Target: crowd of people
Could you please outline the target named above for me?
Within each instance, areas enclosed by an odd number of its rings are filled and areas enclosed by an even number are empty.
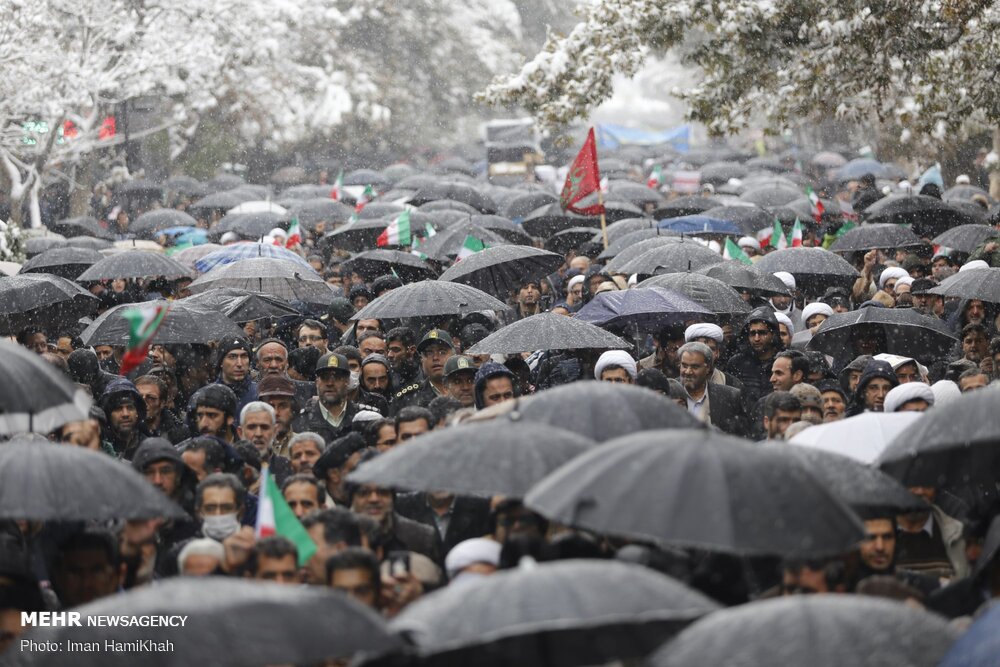
[[[285,300],[298,314],[237,321],[243,335],[188,344],[153,342],[141,365],[121,375],[125,345],[88,345],[80,336],[90,322],[38,324],[18,331],[16,342],[37,353],[93,398],[89,415],[46,434],[50,440],[102,452],[133,468],[184,510],[186,517],[109,523],[1,521],[0,533],[0,649],[13,650],[22,628],[13,612],[69,609],[174,577],[216,576],[335,588],[389,619],[443,587],[470,586],[529,557],[539,561],[579,558],[627,560],[669,574],[725,605],[800,593],[853,593],[905,600],[951,619],[968,618],[1000,595],[1000,512],[996,485],[910,487],[927,505],[921,512],[858,511],[867,537],[852,552],[818,559],[780,553],[756,558],[617,538],[559,524],[512,497],[463,495],[352,483],[350,473],[414,438],[509,410],[512,403],[569,383],[604,382],[642,387],[671,401],[706,427],[753,441],[790,441],[805,431],[865,414],[932,411],[1000,380],[1000,312],[994,300],[945,298],[934,290],[955,274],[1000,268],[1000,235],[985,235],[978,247],[959,250],[942,246],[926,233],[918,245],[868,248],[840,254],[858,271],[855,280],[818,286],[786,271],[773,272],[780,289],[733,288],[745,305],[743,312],[713,312],[648,329],[612,328],[630,344],[626,349],[567,348],[554,339],[547,348],[502,355],[469,352],[496,331],[547,312],[572,317],[607,292],[640,289],[647,275],[623,274],[612,268],[597,218],[578,217],[562,226],[592,227],[593,236],[561,245],[536,236],[532,245],[557,249],[564,262],[548,275],[524,275],[505,295],[507,310],[399,319],[366,318],[364,308],[408,282],[394,268],[375,275],[352,266],[353,248],[339,246],[334,230],[365,221],[362,195],[354,218],[302,226],[300,243],[288,243],[288,224],[272,229],[266,239],[296,253],[328,283],[331,294],[320,303]],[[924,184],[918,195],[908,183],[869,174],[838,181],[835,168],[811,181],[823,200],[843,205],[802,220],[802,247],[829,248],[844,225],[865,227],[865,211],[892,192],[941,199],[942,187]],[[930,356],[923,347],[904,354],[892,343],[893,329],[870,324],[852,327],[846,346],[833,355],[815,345],[828,319],[866,309],[907,310],[938,322],[954,339],[954,349]],[[159,299],[182,304],[191,294],[191,278],[92,281],[82,285],[100,299],[99,310]],[[264,467],[317,548],[304,563],[296,543],[284,536],[254,537]],[[612,243],[640,218],[656,229],[655,209],[683,196],[658,182],[643,214],[607,226]],[[773,238],[749,233],[731,239],[754,265],[778,249]],[[714,206],[738,205],[738,180],[696,193]],[[177,202],[211,235],[223,212],[197,209],[186,197]],[[413,250],[434,273],[463,259],[457,246],[431,258]],[[121,238],[130,238],[128,209],[117,209],[100,223]],[[998,219],[987,193],[970,196],[985,229]],[[547,189],[538,183],[492,191],[497,202]],[[223,248],[257,241],[237,230],[215,238]],[[721,255],[727,236],[708,232],[695,240]],[[173,236],[149,235],[179,259]],[[639,164],[629,175],[639,186],[647,176]],[[446,208],[413,207],[415,212],[440,213]],[[452,202],[472,226],[476,217]],[[388,208],[386,228],[399,213]],[[367,206],[392,200],[386,193]]]

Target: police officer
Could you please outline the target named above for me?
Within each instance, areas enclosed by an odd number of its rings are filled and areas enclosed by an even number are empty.
[[[454,355],[447,360],[444,367],[443,379],[448,395],[457,400],[465,407],[475,407],[475,379],[478,368],[470,357],[458,355]]]
[[[359,406],[348,399],[351,375],[348,360],[344,355],[329,351],[319,359],[316,366],[316,374],[317,400],[311,402],[292,423],[292,430],[297,433],[309,431],[317,433],[328,443],[351,432],[352,420],[359,410]]]
[[[433,399],[448,394],[444,381],[445,364],[455,353],[451,334],[445,330],[433,329],[426,334],[417,345],[417,351],[420,356],[422,370],[426,379],[421,383],[413,383],[400,390],[393,398],[392,407],[393,414],[398,413],[400,409],[409,405],[428,406]]]

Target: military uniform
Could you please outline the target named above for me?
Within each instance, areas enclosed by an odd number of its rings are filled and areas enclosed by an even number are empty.
[[[414,383],[403,388],[394,395],[390,408],[392,415],[396,415],[402,409],[407,406],[414,405],[426,408],[436,397],[447,395],[444,393],[438,393],[428,379],[421,383]]]

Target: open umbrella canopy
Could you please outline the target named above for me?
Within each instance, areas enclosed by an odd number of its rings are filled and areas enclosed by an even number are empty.
[[[219,667],[274,664],[314,664],[363,652],[374,654],[401,648],[401,641],[388,631],[380,616],[342,593],[322,587],[293,586],[228,577],[177,577],[101,599],[74,609],[84,619],[80,626],[34,628],[24,636],[38,642],[96,642],[102,649],[96,652],[74,654],[74,665],[110,667],[129,667],[137,663],[134,651],[104,651],[105,642],[137,642],[144,639],[172,643],[172,651],[150,651],[142,654],[142,664],[157,667],[211,663]],[[154,628],[131,625],[92,626],[85,621],[89,617],[162,617],[179,615],[187,619],[183,627],[166,626]],[[24,652],[18,656],[27,666],[65,665],[65,652]]]
[[[525,281],[536,281],[556,271],[564,261],[561,255],[527,246],[513,245],[501,245],[494,247],[490,247],[466,257],[442,273],[439,280],[467,284],[499,298],[507,298],[512,290],[519,288]]]
[[[500,404],[529,422],[541,423],[569,430],[602,443],[638,431],[657,429],[699,429],[703,425],[688,412],[663,395],[641,387],[596,381],[581,381],[555,387],[525,398],[520,398]]]
[[[745,235],[754,236],[758,231],[773,226],[774,216],[764,208],[753,205],[735,206],[727,205],[712,208],[703,212],[706,216],[717,219],[730,221],[737,225]]]
[[[681,273],[694,270],[724,261],[720,254],[694,241],[688,241],[656,247],[629,261],[617,267],[618,271],[625,274],[641,274],[646,275],[672,273]]]
[[[82,216],[71,218],[63,219],[54,223],[51,228],[54,232],[62,235],[66,237],[83,236],[109,240],[114,239],[112,235],[100,225],[99,221],[92,217],[88,216]]]
[[[258,240],[267,235],[275,227],[286,229],[290,219],[288,215],[272,212],[247,212],[245,213],[227,213],[209,232],[217,239],[227,232],[233,232],[244,239]]]
[[[158,231],[178,227],[194,227],[198,224],[194,217],[180,210],[167,208],[162,208],[148,211],[139,215],[135,220],[130,223],[129,231],[143,238],[153,238]]]
[[[62,235],[50,235],[52,236],[35,237],[27,238],[24,243],[25,255],[29,258],[55,248],[60,248],[68,246],[67,240]]]
[[[888,178],[887,168],[880,162],[871,158],[855,158],[836,169],[834,173],[835,177],[842,181],[857,180],[866,175],[870,174],[876,178]]]
[[[785,182],[777,182],[752,187],[748,185],[748,189],[739,196],[739,200],[764,207],[774,207],[786,205],[802,196],[802,190],[793,184]]]
[[[60,371],[33,352],[19,345],[0,340],[0,434],[35,432],[46,434],[69,422],[86,419],[92,400],[83,390],[78,388]]]
[[[956,338],[943,321],[937,318],[921,314],[911,309],[894,309],[870,306],[852,311],[837,313],[826,319],[814,333],[808,344],[809,349],[818,350],[833,356],[841,356],[846,352],[854,349],[853,341],[863,338],[874,338],[879,352],[911,357],[929,363],[948,353],[956,342]]]
[[[487,310],[501,311],[507,308],[505,303],[478,289],[463,284],[440,280],[427,280],[395,288],[373,300],[353,316],[351,320],[370,319],[394,319],[416,317],[435,317],[445,315],[465,315],[473,312]]]
[[[769,253],[760,259],[753,267],[758,271],[772,274],[782,270],[795,276],[797,287],[809,294],[822,294],[828,286],[838,286],[850,288],[859,275],[856,269],[840,256],[820,248],[812,248],[799,247],[779,250]]]
[[[298,311],[291,307],[284,301],[268,295],[232,288],[220,288],[190,296],[176,303],[183,304],[202,310],[219,311],[234,322],[240,323],[268,318],[300,315]]]
[[[765,296],[789,296],[788,289],[782,281],[771,274],[763,273],[734,260],[730,260],[698,269],[697,273],[719,280],[737,290],[751,292]]]
[[[95,314],[100,304],[99,299],[73,282],[59,276],[42,273],[30,273],[7,277],[0,277],[0,334],[15,335],[24,327],[37,326],[46,330],[63,328],[67,322],[74,322],[82,317]]]
[[[937,667],[996,667],[997,657],[1000,653],[1000,605],[992,604],[981,613],[976,615],[975,619],[970,628],[953,644]]]
[[[571,431],[512,418],[508,415],[493,420],[470,422],[453,427],[430,432],[407,441],[405,447],[398,447],[359,466],[349,477],[350,483],[373,484],[394,489],[431,492],[444,491],[462,495],[501,495],[514,498],[522,498],[532,485],[568,461],[596,446],[595,442]]]
[[[171,258],[194,271],[195,262],[207,255],[224,247],[213,243],[206,243],[182,249],[172,254]]]
[[[606,197],[610,200],[622,201],[632,204],[641,208],[647,204],[661,204],[664,200],[663,195],[644,184],[629,180],[609,180],[607,186],[607,193]]]
[[[222,312],[203,309],[185,299],[170,303],[168,311],[151,342],[162,344],[180,344],[195,343],[202,344],[230,337],[239,337],[243,335],[241,329]],[[160,302],[151,301],[143,303],[119,305],[104,312],[91,323],[80,335],[82,341],[88,345],[128,345],[131,322],[121,315],[126,310],[147,305],[155,305]]]
[[[955,200],[960,201],[971,201],[973,197],[979,196],[986,198],[987,202],[991,200],[988,192],[982,188],[969,184],[955,185],[945,190],[942,194],[942,200],[948,202]]]
[[[941,616],[895,601],[859,595],[795,595],[754,602],[712,613],[683,632],[647,660],[645,667],[772,667],[778,665],[807,665],[814,667],[935,667],[959,634]]]
[[[933,244],[942,246],[962,252],[971,253],[981,244],[990,239],[1000,237],[1000,230],[990,225],[977,223],[960,225],[952,228],[940,234],[933,239]]]
[[[810,160],[810,164],[825,169],[834,169],[845,165],[848,161],[839,153],[828,151],[821,151],[812,156]]]
[[[476,226],[492,231],[512,244],[531,245],[532,241],[532,237],[523,230],[520,225],[513,222],[508,218],[497,215],[484,215],[477,214],[472,216],[469,221]]]
[[[651,277],[639,283],[638,287],[660,287],[680,293],[716,315],[734,315],[750,313],[750,306],[735,289],[725,282],[699,273],[671,273]]]
[[[16,439],[0,447],[0,518],[40,521],[67,521],[164,518],[182,518],[187,516],[183,510],[130,466],[122,464],[106,454],[71,445]]]
[[[75,280],[83,271],[105,258],[100,253],[92,249],[73,247],[65,247],[63,248],[54,248],[39,254],[26,261],[23,265],[21,271],[23,273],[47,273],[71,280]]]
[[[573,559],[519,567],[461,586],[449,586],[410,605],[391,624],[392,629],[410,638],[422,666],[471,665],[486,667],[513,665],[559,667],[587,664],[606,664],[643,656],[695,620],[718,609],[717,604],[674,579],[641,566],[621,562]]]
[[[609,241],[613,243],[617,239],[635,231],[657,229],[659,223],[653,219],[641,217],[620,220],[608,225],[606,229]],[[590,233],[594,236],[601,233],[592,231]]]
[[[559,254],[564,255],[570,250],[578,248],[584,243],[591,241],[596,231],[592,228],[584,227],[572,227],[563,230],[547,238],[544,243],[545,249]]]
[[[657,228],[630,232],[617,238],[598,256],[598,260],[608,260],[605,267],[607,273],[619,272],[620,267],[641,256],[650,250],[670,244],[682,242],[682,237],[666,230]]]
[[[711,209],[722,206],[723,202],[719,199],[711,197],[697,196],[683,196],[669,201],[654,210],[652,217],[658,220],[702,213]]]
[[[420,210],[424,212],[447,211],[455,211],[471,215],[479,213],[477,209],[465,203],[449,199],[438,199],[426,203],[420,206]]]
[[[667,326],[681,324],[688,320],[704,318],[713,314],[707,309],[682,294],[660,287],[651,286],[632,289],[606,292],[598,294],[575,314],[575,318],[604,328],[636,330],[648,332],[656,332]]]
[[[307,301],[313,297],[320,297],[331,293],[330,288],[314,270],[295,262],[271,258],[250,258],[219,266],[193,281],[189,287],[193,294],[221,287],[231,287],[268,294],[277,297],[293,300]]]
[[[357,217],[362,220],[366,220],[376,218],[393,218],[404,210],[403,205],[387,201],[374,201],[365,205],[361,210],[356,212]]]
[[[266,257],[283,260],[299,264],[312,272],[312,268],[304,258],[296,253],[283,247],[272,244],[255,242],[241,242],[227,245],[203,256],[194,262],[194,267],[200,272],[205,273],[217,267],[245,259]]]
[[[390,223],[392,219],[374,218],[372,219],[355,219],[324,235],[319,242],[320,246],[329,248],[359,252],[375,247],[377,239]]]
[[[524,216],[522,223],[523,230],[534,237],[544,238],[571,227],[583,227],[590,226],[595,228],[599,226],[599,217],[585,216],[564,210],[559,202],[555,202],[537,209]]]
[[[435,235],[429,238],[419,247],[419,251],[429,257],[443,262],[456,257],[463,247],[466,239],[470,236],[482,242],[485,246],[490,247],[505,245],[509,243],[507,239],[493,231],[476,225],[467,218],[449,225]]]
[[[732,179],[741,179],[747,175],[747,168],[743,165],[737,162],[731,161],[715,161],[703,165],[700,170],[700,175],[702,183],[709,183],[715,185],[720,185],[725,183]]]
[[[218,191],[201,198],[190,204],[189,210],[223,210],[227,211],[231,209],[245,201],[252,199],[253,197],[247,193],[235,190],[225,189],[227,190]]]
[[[968,299],[977,299],[992,303],[1000,303],[1000,268],[991,267],[982,269],[959,272],[947,278],[939,285],[931,289],[929,293],[949,297]]]
[[[1000,388],[993,386],[967,393],[956,399],[926,412],[923,417],[901,431],[875,462],[882,470],[899,480],[906,486],[932,486],[961,485],[982,481],[994,484],[1000,465],[1000,412],[996,409],[1000,398]]]
[[[791,444],[838,454],[854,459],[864,464],[872,464],[887,446],[905,429],[921,418],[922,413],[912,412],[887,413],[881,412],[864,412],[858,415],[832,422],[812,426],[798,433],[790,440]]]
[[[660,227],[679,233],[695,236],[706,235],[741,236],[743,233],[739,226],[730,221],[712,218],[703,214],[695,214],[666,219],[659,223]]]
[[[518,221],[522,219],[531,212],[548,205],[558,202],[558,198],[553,194],[547,192],[537,191],[529,191],[518,195],[505,203],[500,209],[501,214],[513,220]]]
[[[291,216],[299,220],[300,224],[310,230],[315,230],[318,224],[325,223],[329,225],[347,223],[353,212],[352,208],[342,203],[326,197],[310,197],[295,204],[290,211]]]
[[[870,224],[864,224],[848,231],[831,245],[829,250],[833,252],[865,251],[877,248],[882,249],[888,249],[912,247],[924,245],[924,241],[907,228],[895,224],[883,223],[874,223]]]
[[[607,534],[677,546],[746,555],[814,556],[839,554],[850,550],[865,536],[859,519],[795,458],[780,451],[712,431],[679,429],[670,431],[648,431],[616,439],[571,461],[534,487],[525,499],[526,506],[555,521]]]
[[[452,180],[442,180],[418,190],[410,200],[411,204],[418,207],[431,201],[446,199],[460,202],[468,205],[482,213],[497,213],[497,204],[488,196],[469,183]]]
[[[957,208],[934,197],[924,195],[894,194],[877,201],[865,209],[863,218],[868,222],[875,223],[910,224],[913,231],[919,236],[934,237],[955,226],[977,222],[973,217]]]
[[[369,185],[381,189],[388,187],[391,183],[385,175],[379,171],[371,169],[362,168],[353,170],[348,172],[344,175],[344,184],[351,186],[365,186]]]
[[[342,269],[358,273],[365,280],[369,282],[382,275],[396,274],[403,282],[412,282],[428,279],[432,279],[435,275],[435,271],[416,255],[398,250],[376,249],[360,253],[341,263]]]
[[[188,268],[176,261],[161,254],[142,250],[127,250],[123,252],[105,257],[91,266],[76,279],[80,282],[120,279],[147,279],[154,278],[177,279],[191,277],[191,272]]]
[[[627,349],[631,347],[628,342],[598,327],[576,318],[552,313],[541,313],[524,318],[506,326],[484,338],[468,350],[468,354],[510,354],[540,350],[549,350],[594,349],[598,350]]]
[[[67,239],[67,247],[90,249],[97,251],[113,247],[113,242],[107,239],[88,236],[75,236]]]

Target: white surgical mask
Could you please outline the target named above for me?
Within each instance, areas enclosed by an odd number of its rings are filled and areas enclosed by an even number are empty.
[[[211,515],[203,517],[202,529],[204,534],[208,537],[216,540],[221,541],[233,534],[239,529],[240,524],[236,514]]]
[[[353,391],[359,387],[360,377],[360,371],[350,371],[350,377],[348,387],[348,391]]]

